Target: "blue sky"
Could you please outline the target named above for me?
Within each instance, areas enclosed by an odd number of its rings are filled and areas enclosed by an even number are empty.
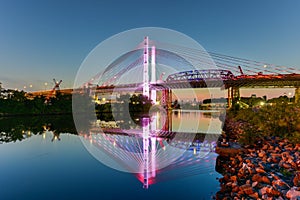
[[[224,1],[218,0],[196,1],[160,1],[156,0],[148,1],[120,1],[101,0],[97,1],[57,0],[50,1],[29,0],[25,1],[19,0],[0,0],[0,82],[7,88],[22,88],[32,84],[34,89],[45,89],[44,83],[49,82],[48,90],[52,84],[52,78],[63,79],[62,87],[70,87],[83,60],[94,47],[102,41],[115,34],[129,29],[141,27],[161,27],[173,29],[181,32],[191,37],[200,43],[206,50],[223,54],[281,65],[300,68],[300,1],[293,0],[285,1],[263,1],[259,0],[249,1]]]

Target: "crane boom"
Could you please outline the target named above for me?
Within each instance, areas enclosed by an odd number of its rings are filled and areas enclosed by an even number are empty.
[[[242,66],[238,66],[239,70],[242,76],[243,75],[244,75],[243,71],[241,67]]]

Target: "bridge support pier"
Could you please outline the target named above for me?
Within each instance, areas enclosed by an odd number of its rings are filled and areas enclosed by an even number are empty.
[[[300,87],[296,87],[295,90],[295,103],[299,103],[300,97]]]
[[[164,125],[163,123],[162,131],[166,131],[167,132],[172,131],[172,112],[171,110],[167,110],[167,115],[165,121]]]
[[[164,89],[163,91],[162,89],[162,98],[161,98],[162,100],[161,104],[167,109],[171,109],[172,105],[172,90],[168,89]]]
[[[236,102],[236,101],[240,100],[240,92],[239,87],[229,87],[228,90],[228,107],[231,108]]]

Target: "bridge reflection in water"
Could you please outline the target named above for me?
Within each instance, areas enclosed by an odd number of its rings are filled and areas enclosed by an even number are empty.
[[[80,133],[82,142],[89,152],[99,161],[108,166],[117,170],[133,173],[143,183],[143,187],[147,188],[154,183],[187,176],[214,172],[216,155],[214,152],[217,140],[221,133],[222,123],[220,119],[221,112],[205,111],[170,111],[167,113],[161,113],[157,112],[153,113],[151,117],[143,117],[134,119],[140,122],[132,124],[126,129],[122,128],[124,123],[128,123],[123,121],[115,121],[105,122],[97,119],[88,133]]]

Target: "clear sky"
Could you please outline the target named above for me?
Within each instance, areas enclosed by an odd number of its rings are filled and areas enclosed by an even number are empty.
[[[87,54],[100,42],[115,34],[129,29],[141,27],[161,27],[173,29],[181,32],[191,37],[200,43],[206,50],[223,54],[297,68],[300,68],[300,1],[294,0],[285,1],[269,0],[234,1],[210,0],[205,1],[197,0],[187,0],[183,1],[175,0],[164,1],[160,0],[145,1],[131,0],[122,1],[110,0],[86,1],[68,0],[25,0],[0,0],[0,81],[5,88],[17,88],[21,89],[25,86],[33,85],[32,90],[45,89],[44,83],[48,82],[48,90],[52,84],[52,78],[63,79],[62,87],[71,87],[77,71]]]

